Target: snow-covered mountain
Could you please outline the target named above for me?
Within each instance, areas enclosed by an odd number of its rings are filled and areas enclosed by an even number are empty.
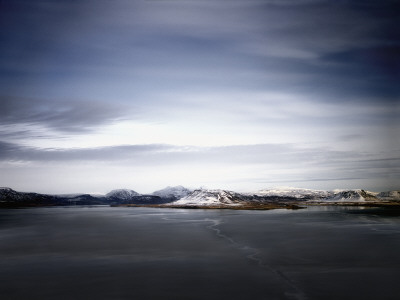
[[[147,205],[162,204],[167,203],[172,201],[172,200],[164,198],[154,195],[148,195],[140,194],[135,191],[127,189],[116,189],[118,190],[113,190],[107,194],[106,194],[105,198],[106,198],[109,204],[114,205],[128,204]]]
[[[323,201],[344,202],[361,202],[374,201],[378,201],[380,200],[376,197],[376,193],[370,192],[363,190],[335,190],[332,195],[330,195],[322,200],[325,200]]]
[[[330,196],[334,193],[328,191],[316,190],[299,188],[285,187],[277,187],[277,188],[261,190],[254,193],[248,193],[261,197],[275,197],[290,198],[294,198],[300,200],[319,200]]]
[[[107,198],[124,200],[128,200],[131,199],[136,196],[140,196],[140,194],[133,190],[125,189],[116,189],[111,191],[105,195]]]
[[[24,199],[25,196],[26,198],[26,193],[18,192],[10,188],[6,187],[0,187],[0,201],[4,201],[8,200],[9,201],[20,201]]]
[[[337,190],[329,191],[306,189],[286,187],[278,188],[262,190],[253,194],[261,197],[280,197],[284,200],[286,197],[289,200],[291,198],[302,201],[309,201],[313,202],[317,201],[340,202],[358,202],[379,201],[385,197],[386,195],[386,199],[391,199],[395,198],[396,192],[392,192],[380,193],[380,194],[360,189],[356,190]]]
[[[189,194],[193,192],[193,191],[182,186],[178,186],[172,187],[169,186],[165,188],[154,192],[153,191],[153,195],[158,196],[162,198],[174,200],[178,200],[189,195]]]
[[[190,194],[176,201],[169,204],[173,205],[194,206],[209,206],[232,205],[238,205],[245,201],[245,196],[235,192],[231,191],[221,190],[219,189],[215,190],[199,189],[194,191]]]

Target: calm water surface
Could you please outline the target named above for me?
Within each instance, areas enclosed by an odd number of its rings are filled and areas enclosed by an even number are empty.
[[[313,207],[301,210],[243,211],[92,207],[58,208],[8,209],[0,210],[0,299],[140,299],[255,299],[400,299],[400,217],[398,212],[376,209],[325,207]]]

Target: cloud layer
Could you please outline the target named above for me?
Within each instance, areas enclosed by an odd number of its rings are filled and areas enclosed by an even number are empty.
[[[63,184],[81,186],[81,182],[86,182],[88,174],[95,171],[94,178],[110,178],[97,192],[104,192],[123,183],[129,187],[143,189],[149,193],[154,186],[162,187],[162,183],[167,184],[185,184],[192,187],[203,185],[224,188],[234,188],[248,191],[263,186],[271,186],[291,183],[296,185],[301,184],[328,189],[332,183],[341,183],[342,187],[353,187],[355,183],[360,184],[366,182],[376,189],[381,189],[388,185],[393,185],[400,171],[400,160],[397,153],[392,157],[386,157],[387,153],[382,154],[366,153],[361,154],[347,151],[334,151],[327,149],[299,148],[294,145],[282,144],[270,144],[212,147],[187,147],[168,145],[136,145],[78,149],[39,149],[0,142],[0,163],[4,169],[12,169],[11,173],[3,173],[0,180],[12,186],[19,186],[21,180],[33,172],[40,172],[39,178],[66,180]]]
[[[398,31],[398,1],[332,1],[322,0],[286,1],[261,0],[239,1],[68,1],[6,1],[0,5],[0,129],[0,155],[3,167],[9,176],[3,178],[4,182],[23,187],[28,179],[45,190],[47,183],[34,178],[36,167],[44,174],[65,173],[53,186],[62,185],[67,179],[73,192],[74,172],[85,174],[79,181],[96,190],[96,175],[111,182],[127,182],[126,176],[138,177],[127,168],[141,168],[143,188],[159,187],[173,177],[192,184],[196,181],[232,187],[247,184],[261,188],[265,184],[287,184],[336,188],[345,177],[349,186],[386,189],[393,188],[399,178],[398,161],[400,145],[399,102],[400,39]],[[102,172],[96,172],[95,164],[102,165]],[[186,170],[196,170],[188,177]],[[156,171],[158,166],[165,168],[163,172]]]

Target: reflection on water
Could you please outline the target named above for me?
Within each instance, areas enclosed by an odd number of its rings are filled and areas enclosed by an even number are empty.
[[[3,299],[358,299],[397,299],[400,291],[397,281],[400,274],[400,220],[396,212],[373,208],[312,207],[302,210],[242,211],[91,207],[45,208],[0,210],[0,294]]]

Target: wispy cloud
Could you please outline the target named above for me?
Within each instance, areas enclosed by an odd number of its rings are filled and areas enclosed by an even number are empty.
[[[210,164],[223,165],[268,165],[278,169],[294,169],[310,167],[315,168],[333,167],[344,170],[367,168],[371,166],[389,168],[391,164],[397,165],[400,161],[396,154],[392,156],[388,153],[377,154],[366,152],[361,155],[357,152],[347,151],[340,151],[324,148],[299,147],[294,144],[274,144],[240,145],[212,147],[179,146],[163,144],[129,145],[74,149],[40,148],[29,147],[6,142],[0,142],[0,156],[3,162],[11,161],[44,162],[94,161],[105,162],[118,162],[123,163],[128,161],[133,165],[151,165],[155,167],[161,165],[189,164],[194,165]]]
[[[0,125],[8,125],[25,124],[28,126],[40,125],[49,129],[64,132],[73,132],[77,133],[87,131],[101,125],[107,124],[125,119],[129,110],[125,104],[113,102],[85,101],[52,99],[15,97],[11,96],[0,96],[1,107],[0,114]]]

